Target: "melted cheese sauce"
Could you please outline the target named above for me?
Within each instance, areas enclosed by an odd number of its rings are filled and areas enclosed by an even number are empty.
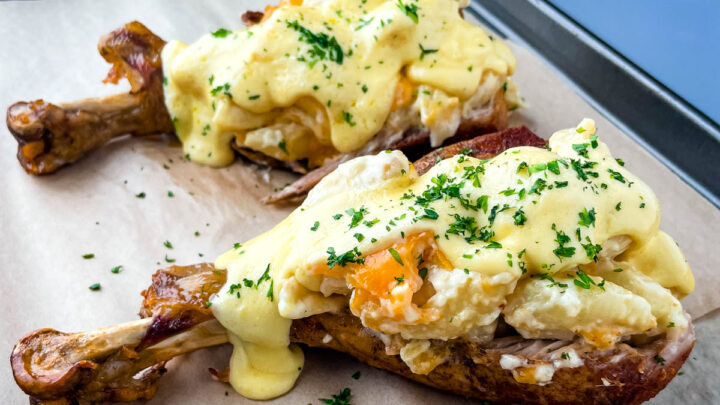
[[[560,131],[550,138],[550,150],[527,147],[513,148],[486,162],[461,155],[442,161],[421,177],[400,151],[358,158],[342,165],[313,188],[303,205],[272,230],[220,256],[215,266],[228,269],[228,282],[213,300],[213,314],[232,334],[235,347],[230,376],[254,375],[251,385],[233,377],[233,386],[249,398],[266,398],[282,394],[292,386],[302,362],[301,354],[287,340],[292,319],[349,308],[370,329],[405,341],[401,356],[417,373],[428,373],[439,361],[425,355],[426,339],[491,339],[500,314],[526,338],[569,338],[580,334],[597,347],[608,347],[630,334],[679,333],[687,327],[678,300],[694,289],[693,277],[677,245],[659,229],[660,209],[654,193],[612,157],[606,145],[596,139],[594,122],[585,119],[577,128]],[[281,357],[287,360],[275,370],[266,365]]]
[[[302,6],[288,4],[278,7],[260,24],[244,29],[207,34],[191,45],[170,41],[161,52],[166,79],[165,100],[186,154],[192,160],[216,166],[229,164],[233,159],[232,142],[284,161],[308,158],[311,166],[319,165],[328,156],[358,150],[383,128],[391,111],[421,99],[420,122],[433,130],[433,143],[438,144],[455,132],[465,101],[471,99],[483,82],[492,85],[481,94],[508,87],[506,78],[515,70],[515,59],[505,44],[488,36],[482,29],[466,22],[459,15],[460,2],[450,0],[408,0],[404,2],[381,0],[326,0],[305,2]],[[449,130],[435,126],[456,121],[455,126]]]

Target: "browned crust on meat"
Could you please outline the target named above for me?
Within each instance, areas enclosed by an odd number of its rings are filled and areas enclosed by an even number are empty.
[[[293,322],[291,330],[291,340],[315,347],[327,348],[347,353],[359,360],[374,367],[392,372],[417,382],[459,395],[493,402],[515,404],[638,404],[652,398],[670,382],[690,354],[694,343],[689,345],[679,357],[659,368],[652,356],[623,345],[614,350],[596,351],[581,355],[585,363],[583,367],[558,369],[555,373],[551,383],[545,386],[519,383],[513,377],[511,372],[500,367],[501,351],[487,350],[476,344],[458,340],[445,342],[451,354],[449,358],[427,375],[414,374],[398,355],[387,355],[384,342],[367,332],[358,318],[348,313],[318,315]],[[625,352],[619,361],[613,362],[612,357]],[[657,353],[661,346],[657,344],[650,352]],[[324,343],[327,334],[333,337],[328,343]],[[605,386],[603,378],[612,384]]]
[[[547,142],[536,135],[525,126],[506,129],[502,131],[484,135],[439,148],[431,152],[414,162],[414,166],[418,174],[422,175],[435,165],[438,159],[446,159],[461,153],[466,153],[479,159],[488,159],[510,148],[521,146],[544,147]]]

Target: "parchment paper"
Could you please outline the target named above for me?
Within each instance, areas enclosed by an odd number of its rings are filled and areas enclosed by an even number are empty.
[[[57,174],[40,178],[26,175],[15,160],[16,144],[3,124],[0,130],[0,261],[4,275],[0,284],[0,356],[8,356],[17,339],[36,328],[49,327],[68,332],[86,330],[136,319],[141,299],[138,293],[149,285],[152,272],[167,265],[165,256],[181,265],[213,260],[219,253],[270,228],[294,207],[263,206],[258,199],[293,178],[288,173],[260,171],[239,162],[224,169],[212,169],[183,161],[181,150],[164,139],[149,140],[125,139],[113,143]],[[89,0],[54,2],[0,2],[0,108],[4,110],[14,101],[40,98],[57,102],[127,91],[128,85],[107,86],[100,83],[108,68],[96,51],[98,37],[136,18],[165,39],[177,38],[188,42],[217,27],[238,27],[243,11],[263,9],[264,1],[218,0],[212,2],[141,0],[123,2]],[[663,206],[662,227],[682,246],[696,277],[697,289],[684,303],[696,320],[698,343],[681,375],[652,403],[718,403],[716,364],[720,364],[720,311],[697,319],[720,306],[720,284],[715,273],[720,212],[599,114],[531,52],[514,46],[518,61],[517,81],[528,107],[512,114],[512,124],[525,124],[545,138],[558,129],[576,125],[584,116],[596,119],[601,138],[611,146],[611,150],[656,191]],[[346,387],[353,389],[352,404],[443,403],[473,403],[365,366],[341,354],[306,349],[306,368],[292,393],[269,403],[315,404]],[[211,380],[206,368],[225,368],[230,350],[228,345],[195,353],[172,362],[153,403],[208,403],[229,404],[254,403],[236,394],[230,386]],[[0,404],[27,403],[27,398],[16,386],[6,362],[0,368]],[[89,291],[88,286],[100,281],[101,291]],[[111,274],[111,267],[123,265],[119,274]],[[94,253],[94,259],[82,259],[85,253]],[[350,378],[359,369],[360,380]],[[162,246],[167,239],[175,248]],[[135,196],[144,191],[144,200]]]

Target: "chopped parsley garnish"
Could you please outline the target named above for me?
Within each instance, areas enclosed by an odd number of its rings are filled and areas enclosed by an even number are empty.
[[[499,242],[495,241],[491,241],[484,247],[487,249],[495,249],[502,248],[502,246]]]
[[[363,234],[359,233],[355,233],[353,236],[358,242],[362,242],[364,239],[365,238]]]
[[[418,275],[422,278],[420,279],[425,280],[427,276],[428,270],[428,268],[427,267],[423,267],[418,270]]]
[[[169,198],[173,198],[174,197],[174,193],[172,191],[168,191],[167,195],[168,195]]]
[[[358,248],[356,247],[338,256],[335,251],[334,247],[329,247],[327,250],[328,255],[327,264],[331,270],[336,265],[343,267],[347,265],[347,263],[356,263],[363,264],[365,259],[360,256],[362,255]]]
[[[376,219],[365,221],[363,221],[363,223],[366,227],[370,228],[376,224],[380,222],[381,221],[377,218],[374,218]]]
[[[397,285],[401,284],[404,280],[404,274],[403,274],[399,277],[395,277],[393,278],[397,281]]]
[[[360,371],[356,371],[352,376],[353,379],[358,380],[360,378],[361,374],[361,372]]]
[[[364,20],[361,18],[359,19],[360,23],[357,27],[356,25],[355,31],[358,31],[362,29],[371,23],[374,19],[374,17],[373,17],[368,20]]]
[[[169,258],[166,253],[164,260],[168,263],[173,263],[177,260],[176,259],[172,258]]]
[[[570,242],[570,237],[566,235],[563,231],[556,231],[556,237],[555,241],[558,243],[558,247],[552,251],[561,261],[563,257],[568,258],[573,256],[575,252],[575,247],[567,247],[564,245]],[[553,223],[553,230],[555,230],[555,226]]]
[[[230,92],[230,85],[229,83],[225,83],[225,84],[214,87],[210,92],[212,96],[217,96],[218,93],[221,93],[225,95],[229,98],[232,99],[232,95]]]
[[[351,391],[350,388],[344,388],[340,393],[336,395],[332,395],[332,399],[321,398],[320,401],[322,401],[324,405],[350,405],[349,399],[351,395]]]
[[[439,214],[434,210],[429,208],[424,208],[424,214],[420,216],[417,217],[417,219],[428,219],[435,220],[439,218]]]
[[[271,302],[275,301],[274,300],[274,280],[271,279],[270,282],[270,286],[266,295],[266,297],[270,299]]]
[[[260,98],[260,95],[258,94],[254,94],[256,95],[251,95],[247,98],[250,100],[256,100]]]
[[[320,223],[319,221],[315,221],[313,225],[310,229],[312,231],[316,231],[319,227]]]
[[[360,209],[356,210],[352,208],[346,210],[345,212],[351,217],[351,221],[349,225],[349,229],[357,227],[363,219],[365,214],[367,214],[370,212],[364,207],[360,207]]]
[[[265,270],[256,282],[254,287],[257,289],[261,282],[265,281],[266,280],[271,280],[271,277],[269,276],[270,264],[269,262]]]
[[[661,357],[657,354],[654,356],[654,360],[659,364],[662,366],[664,366],[665,362],[665,359]]]
[[[617,268],[612,271],[618,273],[623,271],[623,269],[621,268]]]
[[[675,327],[675,323],[673,322],[669,322],[667,326],[667,328],[671,328]]]
[[[173,249],[173,246],[171,242],[167,240],[162,244],[167,248],[169,249]]]
[[[624,184],[626,181],[622,174],[618,172],[611,169],[608,169],[608,173],[610,173],[610,177]]]
[[[577,174],[579,179],[586,181],[588,180],[588,177],[592,177],[596,178],[598,177],[598,173],[590,170],[598,163],[589,161],[582,162],[578,160],[571,159],[571,165],[573,169]]]
[[[236,249],[238,249],[242,247],[242,244],[236,242],[236,243],[233,244],[233,248]]]
[[[91,259],[95,257],[96,256],[92,253],[86,253],[88,254],[83,254],[82,257],[84,259]]]
[[[557,175],[561,174],[560,173],[560,170],[559,165],[557,160],[554,160],[547,163],[547,169],[553,173]]]
[[[419,43],[418,45],[420,49],[420,56],[419,58],[421,61],[424,60],[425,55],[436,53],[438,52],[438,49],[428,49],[424,48],[422,44]]]
[[[596,284],[596,282],[582,270],[578,269],[576,272],[576,274],[579,279],[573,279],[575,285],[583,289],[589,289],[593,286],[597,286],[604,291],[604,280],[600,284]]]
[[[344,120],[350,127],[354,127],[356,124],[355,120],[354,122],[353,119],[353,115],[350,113],[346,111],[342,111],[343,122]]]
[[[522,208],[518,208],[513,216],[514,222],[515,225],[522,226],[527,220],[527,218]]]
[[[136,198],[144,199],[146,197],[146,193],[145,192],[141,192],[141,193],[135,195]]]
[[[446,231],[447,234],[453,234],[463,236],[467,243],[471,243],[478,240],[485,242],[489,241],[494,235],[494,233],[486,227],[479,228],[476,220],[473,216],[464,217],[458,214],[454,214],[455,222],[451,223],[449,227]]]
[[[620,211],[622,209],[621,204],[622,206],[622,202],[618,202],[615,207],[616,212],[617,211]]]
[[[625,164],[625,163],[621,158],[617,158],[615,159],[617,163],[621,166],[624,166]]]
[[[119,265],[111,268],[110,272],[114,274],[118,274],[123,267],[123,265]]]
[[[286,142],[283,140],[278,143],[278,147],[287,155],[289,155],[289,153],[286,146]]]
[[[547,169],[547,164],[545,163],[538,163],[536,164],[530,165],[528,168],[528,173],[531,174],[543,171]]]
[[[210,124],[206,124],[203,128],[201,134],[203,136],[207,136],[207,135],[211,129],[211,128]]]
[[[218,38],[224,38],[228,36],[228,35],[232,33],[233,32],[224,28],[219,28],[219,29],[211,33],[212,36]]]
[[[397,7],[402,11],[416,24],[419,22],[419,18],[417,12],[420,8],[415,3],[404,4],[402,0],[398,0]]]
[[[602,249],[601,245],[597,244],[587,243],[589,244],[581,244],[584,249],[586,252],[587,257],[592,259],[597,263],[598,259],[597,255]]]
[[[394,248],[389,248],[388,251],[394,260],[400,264],[402,266],[404,266],[404,264],[400,255]]]
[[[101,289],[101,284],[99,283],[95,283],[87,287],[92,291],[97,291]]]
[[[489,197],[486,195],[482,195],[484,196],[479,197],[477,203],[478,208],[479,208],[485,213],[487,213],[488,207],[488,201]]]
[[[540,178],[537,178],[535,182],[533,184],[528,192],[528,194],[536,194],[540,195],[541,192],[547,187],[547,183],[544,179]]]
[[[578,155],[588,158],[588,154],[587,147],[590,146],[586,143],[582,143],[584,144],[573,144],[572,147],[573,150],[578,153]]]
[[[493,206],[490,213],[488,217],[488,220],[491,225],[494,224],[495,219],[498,213],[500,213],[511,208],[508,204],[505,204],[501,207],[498,205]]]
[[[340,213],[337,214],[333,215],[333,219],[338,220],[344,215]]]
[[[587,227],[594,226],[595,222],[595,211],[593,207],[589,212],[586,208],[583,208],[583,211],[577,214],[579,215],[580,221],[577,221],[579,225]]]
[[[563,283],[557,282],[547,273],[542,273],[541,272],[540,277],[542,280],[546,280],[551,282],[552,283],[546,286],[549,287],[557,286],[560,288],[567,288],[568,286],[567,284]]]
[[[297,20],[291,22],[286,20],[286,27],[299,33],[301,42],[307,43],[310,47],[308,54],[310,58],[309,63],[311,67],[321,60],[328,60],[333,61],[339,64],[343,64],[344,55],[342,49],[334,36],[331,37],[324,33],[315,33],[303,26],[299,24]],[[304,56],[297,59],[300,60],[305,60]]]

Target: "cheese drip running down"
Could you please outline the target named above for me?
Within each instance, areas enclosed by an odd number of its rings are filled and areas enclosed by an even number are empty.
[[[311,192],[303,205],[270,231],[218,257],[216,267],[228,269],[228,281],[211,303],[215,316],[230,331],[235,348],[231,365],[231,383],[241,394],[253,398],[270,398],[290,389],[301,368],[302,355],[288,340],[291,320],[347,308],[379,336],[391,335],[405,343],[399,355],[415,373],[427,373],[443,361],[443,350],[431,345],[428,339],[466,339],[479,342],[491,340],[500,315],[524,337],[565,339],[580,335],[597,348],[606,348],[633,335],[679,334],[688,326],[679,300],[694,289],[693,277],[678,247],[670,237],[658,229],[661,209],[653,192],[623,166],[595,136],[595,122],[585,119],[578,127],[557,132],[549,139],[550,150],[528,147],[513,148],[485,162],[461,154],[442,161],[420,177],[404,155],[397,151],[353,159],[322,180]]]
[[[401,109],[407,117],[395,120],[428,126],[435,147],[456,131],[465,105],[488,103],[497,91],[507,90],[508,99],[512,104],[514,85],[506,80],[515,70],[515,58],[505,44],[488,36],[482,29],[464,21],[459,13],[460,2],[452,0],[326,0],[306,2],[302,5],[282,5],[261,23],[249,28],[230,31],[222,29],[202,37],[190,46],[176,40],[169,42],[162,51],[165,81],[165,100],[187,157],[195,161],[216,166],[229,164],[234,158],[231,142],[280,160],[291,161],[308,158],[310,167],[321,165],[327,157],[358,150],[383,128],[392,110]],[[409,108],[415,99],[416,110]]]

